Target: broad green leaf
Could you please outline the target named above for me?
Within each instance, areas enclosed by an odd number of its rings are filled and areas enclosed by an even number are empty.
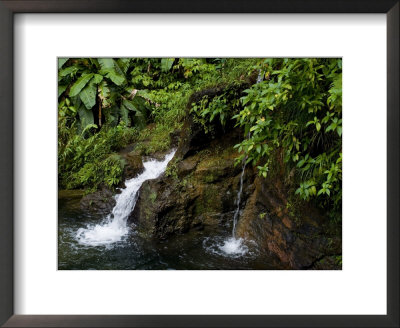
[[[90,109],[95,105],[96,101],[97,86],[93,83],[89,83],[79,94],[80,98],[84,104],[87,109]]]
[[[110,68],[114,68],[114,60],[111,58],[98,58],[98,61],[102,69]]]
[[[90,73],[91,74],[83,74],[72,86],[69,93],[70,97],[73,97],[79,94],[79,93],[88,83],[93,77],[94,74]]]
[[[137,112],[138,111],[137,109],[131,101],[124,99],[123,102],[123,104],[128,110]]]
[[[119,113],[122,121],[124,121],[127,126],[130,126],[130,123],[128,110],[125,106],[121,105],[120,108],[120,109]]]
[[[66,90],[67,86],[68,85],[58,85],[58,96],[59,98],[61,94]]]
[[[91,83],[98,84],[103,80],[103,76],[99,74],[94,74],[93,81],[92,79]]]
[[[85,106],[81,106],[78,111],[79,116],[81,124],[82,130],[82,131],[84,130],[86,126],[93,124],[94,124],[94,120],[92,111],[85,108]]]
[[[162,58],[161,61],[161,68],[163,72],[168,72],[171,68],[174,62],[175,58]]]
[[[67,62],[69,58],[58,58],[58,69],[62,68],[63,65]]]
[[[68,66],[70,67],[66,67],[66,68],[61,70],[60,72],[59,70],[59,77],[64,77],[73,73],[77,72],[79,69],[79,67],[73,66]]]
[[[121,58],[117,60],[117,63],[119,67],[122,71],[125,75],[126,74],[129,67],[129,66],[131,59],[129,58]]]
[[[125,82],[125,78],[121,75],[117,73],[114,69],[106,68],[108,69],[102,69],[100,72],[100,73],[108,78],[114,83],[119,86],[120,86]]]

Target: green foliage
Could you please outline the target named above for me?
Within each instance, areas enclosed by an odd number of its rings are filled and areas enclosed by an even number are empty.
[[[175,159],[169,163],[165,172],[165,174],[167,177],[171,177],[176,180],[178,180],[178,176],[177,172],[178,172],[177,160]]]
[[[174,62],[175,58],[165,58],[161,59],[161,68],[163,72],[167,72],[171,69]]]
[[[68,189],[76,189],[80,188],[91,189],[96,189],[101,185],[114,186],[121,182],[124,164],[123,160],[118,155],[112,154],[117,150],[136,140],[138,134],[136,130],[132,129],[126,129],[122,124],[116,127],[104,128],[98,133],[92,134],[91,130],[96,127],[87,126],[85,130],[80,134],[76,134],[76,130],[74,124],[70,129],[60,128],[58,160],[59,182],[60,187]]]
[[[342,178],[341,163],[342,145],[341,141],[342,131],[342,120],[341,59],[267,59],[260,62],[258,67],[266,79],[260,83],[252,85],[241,99],[244,108],[234,117],[240,126],[244,127],[246,138],[236,146],[241,154],[238,158],[238,163],[244,158],[258,167],[260,174],[266,177],[271,158],[276,153],[276,149],[282,149],[283,159],[289,169],[295,166],[298,180],[298,187],[295,192],[304,200],[318,199],[320,205],[334,208],[339,213],[341,209],[341,184]]]
[[[151,202],[154,203],[157,197],[157,193],[156,192],[152,192],[149,197]]]
[[[99,128],[104,124],[110,124],[116,126],[119,122],[124,121],[127,126],[135,125],[139,122],[143,127],[147,121],[150,105],[141,95],[135,87],[128,81],[129,74],[134,68],[132,59],[126,58],[119,59],[107,58],[89,58],[67,59],[59,58],[59,93],[60,101],[66,98],[69,98],[74,107],[78,110],[82,103],[93,115],[88,114],[80,115],[75,118],[80,124],[82,130],[86,125],[95,123]],[[128,100],[131,104],[131,108],[126,106]],[[89,116],[93,116],[94,121],[87,119]],[[79,118],[86,117],[85,123]]]
[[[136,140],[139,152],[148,155],[171,148],[171,133],[181,128],[183,119],[189,114],[202,125],[206,132],[231,128],[235,125],[243,129],[243,140],[234,147],[238,150],[237,163],[245,162],[257,167],[260,175],[266,177],[275,171],[271,165],[279,160],[288,172],[294,172],[295,185],[291,194],[300,201],[314,201],[339,217],[341,209],[342,157],[342,59],[302,59],[184,58],[60,58],[58,62],[59,128],[59,185],[65,188],[97,188],[100,184],[117,185],[121,176],[121,162],[115,154],[122,147]],[[176,171],[171,163],[166,174],[175,177]],[[255,83],[258,75],[264,79],[259,83]],[[194,101],[190,96],[195,94],[201,94]],[[186,109],[190,101],[190,114]]]

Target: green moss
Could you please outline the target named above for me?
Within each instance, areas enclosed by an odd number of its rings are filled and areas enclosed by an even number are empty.
[[[156,200],[157,196],[157,193],[156,192],[152,192],[149,197],[150,201],[154,204]]]
[[[211,183],[215,181],[216,180],[215,176],[211,173],[207,175],[206,175],[204,179],[205,182],[207,183]]]
[[[260,219],[266,218],[264,217],[268,214],[264,212],[265,213],[260,213],[259,216]]]
[[[178,168],[177,164],[179,160],[177,159],[175,159],[169,163],[165,172],[165,174],[167,177],[171,177],[176,180],[178,180]]]
[[[164,124],[160,123],[152,125],[144,129],[140,132],[139,141],[135,149],[135,150],[144,155],[150,155],[157,152],[162,152],[167,150],[171,148],[171,139],[170,134],[176,130],[180,129],[182,124],[178,122],[173,123],[175,124]]]

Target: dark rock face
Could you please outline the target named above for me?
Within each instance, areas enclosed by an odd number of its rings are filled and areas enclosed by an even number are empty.
[[[237,129],[231,127],[226,131],[220,126],[216,125],[211,133],[206,134],[200,125],[189,117],[180,132],[178,149],[174,157],[168,165],[166,173],[157,179],[145,181],[140,190],[136,205],[128,220],[143,237],[165,239],[172,235],[184,233],[192,229],[201,229],[222,226],[231,229],[242,168],[234,165],[237,151],[232,147],[241,141],[243,133]],[[302,202],[293,196],[293,172],[288,174],[278,153],[274,165],[274,170],[266,179],[258,176],[257,170],[249,165],[245,169],[240,218],[237,227],[236,236],[255,241],[262,251],[275,258],[281,264],[280,268],[293,269],[340,269],[341,265],[337,259],[341,252],[341,227],[335,226],[314,206],[308,203]]]
[[[144,237],[159,239],[164,239],[174,234],[181,234],[193,229],[200,229],[221,226],[231,229],[233,214],[236,207],[235,202],[239,188],[241,167],[233,165],[238,152],[232,147],[241,141],[242,133],[234,128],[225,133],[217,131],[212,135],[207,135],[189,118],[181,132],[179,145],[174,158],[169,164],[166,173],[157,179],[146,181],[141,187],[136,205],[128,221],[135,224],[137,231]],[[340,269],[336,256],[341,254],[341,234],[319,210],[309,204],[290,200],[294,188],[290,184],[291,176],[285,173],[284,164],[277,159],[275,173],[270,175],[267,179],[259,177],[257,170],[249,165],[245,170],[241,208],[241,213],[237,228],[237,236],[256,241],[262,251],[275,258],[285,269]]]
[[[331,222],[316,209],[306,203],[293,205],[285,194],[281,192],[283,185],[279,182],[284,180],[266,179],[256,177],[254,181],[254,190],[248,199],[237,227],[237,236],[253,240],[263,249],[276,257],[289,269],[340,269],[339,265],[333,260],[334,256],[341,254],[341,243],[340,232],[333,228]],[[292,211],[296,206],[296,213]]]
[[[234,166],[234,160],[237,152],[231,147],[223,148],[224,143],[231,143],[234,132],[217,141],[212,142],[213,153],[208,148],[182,160],[176,157],[169,163],[166,174],[157,179],[145,181],[140,190],[137,202],[129,220],[136,224],[136,228],[142,235],[162,239],[176,233],[184,233],[191,229],[202,229],[206,226],[221,225],[229,224],[234,210],[235,194],[239,189],[240,168]]]
[[[114,196],[118,191],[118,189],[110,188],[104,185],[98,190],[90,194],[83,196],[80,202],[80,206],[83,211],[97,215],[103,216],[109,214],[112,210],[116,203]],[[119,156],[123,158],[125,163],[122,180],[118,187],[124,189],[125,185],[124,181],[135,177],[144,171],[144,168],[141,156],[134,151],[132,151],[134,144],[119,152]]]
[[[130,179],[135,177],[144,171],[144,165],[143,167],[142,157],[138,154],[133,151],[122,155],[125,160],[125,163],[123,176],[123,180]]]
[[[95,192],[82,197],[80,202],[80,206],[83,211],[91,213],[95,215],[105,215],[111,212],[112,209],[115,205],[115,201],[114,197],[115,192],[109,188],[103,187],[102,189]]]

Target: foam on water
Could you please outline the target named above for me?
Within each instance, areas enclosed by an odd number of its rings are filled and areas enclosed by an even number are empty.
[[[244,243],[243,238],[238,238],[232,237],[224,241],[224,244],[220,245],[219,248],[225,253],[229,255],[243,255],[247,253],[248,252],[248,248]]]
[[[250,256],[254,255],[254,250],[250,251],[248,246],[244,239],[231,237],[225,238],[221,236],[217,237],[216,236],[212,237],[208,237],[204,238],[203,243],[203,248],[210,254],[226,257],[234,258],[238,258],[244,255]]]
[[[130,179],[125,182],[126,188],[122,189],[122,193],[115,195],[116,204],[112,211],[101,224],[93,225],[83,228],[78,229],[76,236],[77,241],[82,245],[91,246],[109,245],[124,240],[128,234],[129,228],[127,225],[127,219],[134,208],[137,200],[139,188],[146,180],[158,178],[166,169],[168,163],[173,157],[176,151],[174,150],[166,155],[163,161],[151,160],[143,163],[144,167],[144,172],[134,178]]]

